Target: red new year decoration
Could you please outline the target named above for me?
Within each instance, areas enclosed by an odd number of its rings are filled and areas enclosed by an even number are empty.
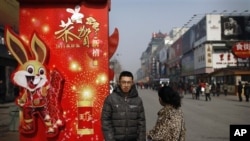
[[[104,98],[109,94],[109,81],[110,77],[109,60],[116,50],[118,43],[118,32],[117,28],[109,38],[108,14],[110,10],[110,0],[19,0],[20,4],[20,23],[19,38],[25,47],[33,43],[30,39],[35,32],[40,38],[40,41],[46,44],[50,51],[48,59],[45,66],[48,70],[48,84],[52,89],[47,89],[49,104],[54,104],[57,106],[48,106],[54,114],[50,115],[55,118],[50,122],[54,122],[53,127],[55,130],[54,136],[49,136],[42,118],[36,115],[33,117],[36,121],[33,132],[20,133],[20,141],[38,141],[51,140],[56,141],[71,140],[78,141],[82,140],[91,141],[104,140],[101,129],[100,116]],[[24,118],[21,114],[20,121],[24,123]],[[99,65],[92,65],[95,59]],[[56,122],[58,119],[62,119],[62,122]],[[43,55],[41,54],[34,54],[37,56]]]
[[[109,79],[110,81],[114,79],[114,71],[111,69],[109,69]]]
[[[36,123],[38,119],[46,132],[45,137],[54,137],[58,135],[60,129],[58,129],[64,125],[64,119],[62,113],[60,102],[60,98],[62,93],[63,84],[64,80],[61,74],[55,69],[50,69],[47,65],[47,60],[49,56],[49,52],[47,47],[38,35],[34,32],[30,41],[30,48],[26,46],[18,36],[7,27],[5,31],[5,35],[6,45],[9,50],[13,56],[18,62],[19,66],[12,75],[12,81],[18,86],[22,89],[19,96],[16,100],[17,105],[21,107],[20,113],[22,115],[19,129],[20,133],[25,134],[34,134],[38,127]]]
[[[111,58],[115,52],[117,48],[119,41],[119,33],[117,28],[115,28],[114,32],[112,34],[109,38],[109,58]]]

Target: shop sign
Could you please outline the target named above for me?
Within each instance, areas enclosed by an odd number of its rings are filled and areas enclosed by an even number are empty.
[[[249,58],[250,56],[250,42],[238,42],[232,47],[232,51],[234,55],[240,58]]]

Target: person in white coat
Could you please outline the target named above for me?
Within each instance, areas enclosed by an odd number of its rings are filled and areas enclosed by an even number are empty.
[[[205,85],[205,100],[208,101],[208,100],[211,101],[210,90],[211,90],[211,86],[207,83]]]

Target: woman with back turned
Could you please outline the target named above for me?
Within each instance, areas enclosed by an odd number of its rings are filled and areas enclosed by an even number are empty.
[[[160,88],[158,92],[159,100],[160,104],[164,107],[158,112],[158,118],[156,123],[153,129],[148,132],[147,136],[148,140],[157,141],[184,141],[185,139],[185,124],[182,110],[181,109],[181,98],[179,94],[170,87],[169,86],[165,86],[161,88]]]

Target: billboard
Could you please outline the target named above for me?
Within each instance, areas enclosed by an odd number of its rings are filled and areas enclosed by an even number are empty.
[[[182,68],[181,73],[182,71],[182,76],[191,75],[194,73],[194,52],[190,52],[186,54],[182,57],[181,66],[182,64],[181,70]]]
[[[250,16],[222,16],[221,19],[221,34],[222,40],[249,40],[250,38]]]
[[[199,21],[195,26],[195,41],[198,41],[207,35],[206,26],[207,26],[206,23],[206,17],[205,17]]]
[[[210,15],[210,14],[206,16],[207,20],[207,40],[210,41],[220,41],[221,39],[221,26],[220,22],[221,18],[220,19],[221,15]]]
[[[213,65],[213,68],[216,69],[230,67],[236,67],[238,62],[238,64],[243,64],[248,62],[248,60],[246,59],[237,58],[233,53],[229,52],[215,52],[217,53],[213,53],[212,58],[213,56],[213,63],[212,61]]]
[[[193,49],[194,45],[195,37],[195,26],[192,26],[188,31],[183,34],[182,39],[182,50],[183,54],[184,54],[192,49]]]

